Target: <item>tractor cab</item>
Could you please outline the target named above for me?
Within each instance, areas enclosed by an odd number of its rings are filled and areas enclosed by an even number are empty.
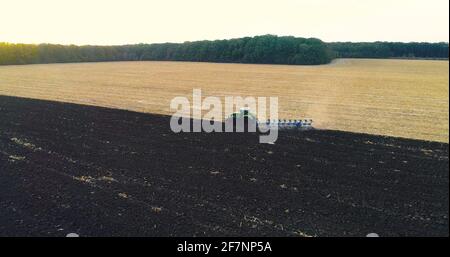
[[[254,128],[256,130],[257,125],[258,127],[258,122],[256,116],[253,114],[251,112],[248,108],[240,108],[239,112],[235,112],[230,115],[226,120],[225,123],[229,126],[233,128],[233,130],[245,132],[243,131],[251,131],[254,130],[250,128]]]
[[[247,119],[256,120],[256,116],[252,114],[249,108],[240,108],[239,112],[232,113],[229,117],[229,118],[234,119]]]

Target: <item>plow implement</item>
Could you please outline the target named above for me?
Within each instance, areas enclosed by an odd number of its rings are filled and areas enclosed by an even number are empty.
[[[283,130],[281,129],[301,129],[303,130],[308,129],[312,129],[312,119],[305,119],[301,120],[268,120],[264,122],[257,121],[257,126],[269,128],[271,129],[276,128]]]

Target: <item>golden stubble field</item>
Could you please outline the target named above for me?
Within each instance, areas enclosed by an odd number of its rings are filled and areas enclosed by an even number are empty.
[[[445,142],[449,142],[449,61],[346,59],[340,59],[329,65],[313,66],[259,65],[173,62],[119,62],[97,63],[54,64],[15,66],[0,66],[0,95],[16,96],[102,106],[152,113],[171,114],[170,101],[174,96],[185,96],[192,97],[192,88],[201,88],[204,96],[279,96],[279,118],[313,118],[315,127]]]

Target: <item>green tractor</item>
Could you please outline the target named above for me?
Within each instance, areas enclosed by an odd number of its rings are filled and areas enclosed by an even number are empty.
[[[225,121],[227,125],[232,127],[234,129],[232,130],[241,131],[251,131],[256,130],[257,125],[258,121],[255,115],[251,113],[249,109],[247,108],[241,108],[239,112],[232,113]]]
[[[256,121],[257,119],[250,111],[248,108],[241,108],[239,112],[232,113],[229,117],[229,119],[239,119],[254,120]]]

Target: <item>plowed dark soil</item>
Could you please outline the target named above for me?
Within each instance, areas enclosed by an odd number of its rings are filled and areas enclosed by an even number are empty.
[[[95,107],[0,96],[0,236],[63,236],[71,232],[86,236],[363,236],[372,232],[385,236],[449,236],[449,144],[323,130],[303,131],[282,131],[275,145],[259,144],[257,135],[244,133],[187,133],[175,134],[170,131],[168,117]]]

